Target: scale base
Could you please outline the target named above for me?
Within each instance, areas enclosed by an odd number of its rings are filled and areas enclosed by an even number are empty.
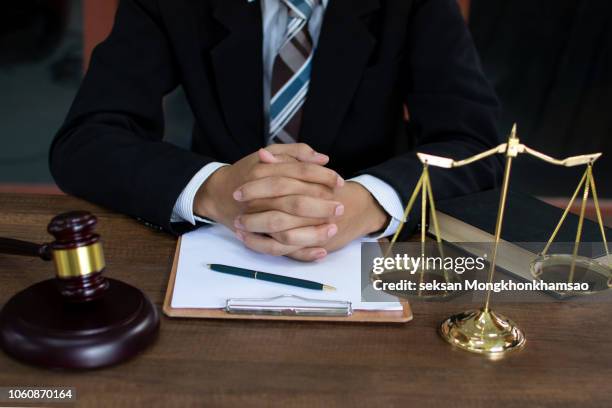
[[[140,290],[117,280],[108,279],[109,287],[103,297],[94,301],[83,303],[68,303],[58,290],[56,278],[35,284],[14,296],[0,312],[0,347],[8,354],[17,359],[30,364],[51,368],[68,369],[91,369],[114,365],[129,359],[149,346],[155,340],[159,327],[159,314],[156,308]]]
[[[443,322],[440,327],[440,335],[449,343],[461,349],[475,353],[487,355],[493,357],[500,357],[508,353],[522,348],[526,341],[524,334],[515,323],[505,317],[494,312],[481,309],[464,312],[450,317]]]

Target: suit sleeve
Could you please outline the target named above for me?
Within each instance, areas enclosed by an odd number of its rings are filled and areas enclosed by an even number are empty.
[[[162,140],[164,127],[162,104],[163,97],[178,86],[178,78],[170,45],[164,31],[160,16],[153,0],[121,0],[114,27],[108,39],[95,49],[91,64],[65,122],[53,141],[50,151],[50,169],[59,187],[66,192],[98,204],[138,218],[172,231],[171,217],[176,200],[191,178],[202,168],[213,160],[174,146]]]
[[[390,184],[399,194],[405,206],[422,172],[422,165],[416,156],[416,151],[458,159],[462,159],[489,149],[501,143],[497,128],[499,103],[491,86],[485,77],[472,39],[455,0],[415,0],[414,13],[406,43],[406,64],[402,72],[404,85],[403,94],[410,113],[410,125],[416,136],[415,152],[400,155],[359,173],[372,175]],[[430,168],[430,172],[435,200],[463,195],[496,187],[499,183],[503,169],[503,160],[498,156],[465,167],[450,170]],[[407,231],[413,231],[420,214],[420,206],[416,205],[410,216]]]

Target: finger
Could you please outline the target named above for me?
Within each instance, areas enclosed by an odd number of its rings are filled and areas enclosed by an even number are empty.
[[[263,235],[241,231],[236,231],[236,237],[243,242],[246,247],[254,251],[275,256],[282,256],[296,251],[300,249],[300,247],[283,245],[274,239]]]
[[[316,261],[322,259],[326,257],[328,253],[325,249],[321,248],[304,248],[291,253],[286,255],[288,257],[299,261],[306,262],[311,262]]]
[[[288,230],[271,234],[272,237],[282,244],[291,246],[310,247],[318,247],[323,246],[333,237],[338,233],[338,227],[334,224],[326,224],[318,226],[310,226]]]
[[[280,162],[285,163],[298,163],[299,161],[295,158],[293,156],[282,154],[278,155],[274,155],[274,157],[280,160]]]
[[[291,144],[276,144],[266,147],[267,150],[275,155],[284,154],[289,155],[301,161],[314,163],[324,165],[329,162],[329,158],[327,155],[317,152],[308,145],[303,143],[295,143]]]
[[[324,224],[327,221],[317,218],[309,218],[299,217],[279,211],[267,211],[263,212],[250,214],[244,214],[237,217],[234,222],[234,226],[238,230],[255,233],[273,233],[301,227]]]
[[[251,180],[279,176],[292,178],[312,183],[316,183],[325,185],[331,188],[342,187],[345,182],[336,172],[328,168],[316,164],[299,162],[293,163],[280,163],[272,165],[268,164],[260,164],[255,166],[250,173],[249,178]]]
[[[254,200],[250,201],[246,204],[245,213],[255,213],[273,210],[277,210],[300,217],[317,218],[330,218],[342,216],[344,214],[345,208],[341,202],[319,199],[302,195],[291,195],[282,197]]]
[[[333,191],[328,187],[318,184],[304,182],[296,179],[284,177],[267,177],[248,182],[240,187],[233,193],[233,197],[236,201],[243,202],[257,199],[278,197],[290,195],[305,195],[328,200],[333,198]]]

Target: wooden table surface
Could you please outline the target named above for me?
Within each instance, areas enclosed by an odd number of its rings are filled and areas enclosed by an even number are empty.
[[[160,336],[154,346],[132,361],[112,368],[81,373],[54,371],[27,366],[0,353],[0,386],[76,386],[79,406],[119,407],[222,406],[360,406],[471,407],[608,407],[612,405],[612,326],[609,318],[610,302],[575,302],[534,304],[500,304],[493,308],[515,320],[524,330],[528,339],[526,348],[500,361],[492,361],[450,347],[436,333],[437,326],[445,317],[464,309],[455,303],[413,303],[414,319],[410,324],[396,325],[194,320],[162,318]],[[174,237],[152,231],[129,218],[69,197],[33,195],[0,194],[0,236],[43,242],[50,240],[44,229],[52,216],[68,210],[81,209],[92,211],[99,217],[99,231],[103,237],[108,267],[107,276],[119,279],[142,289],[161,310],[175,246]],[[0,255],[0,305],[24,287],[53,276],[53,266],[40,260]]]

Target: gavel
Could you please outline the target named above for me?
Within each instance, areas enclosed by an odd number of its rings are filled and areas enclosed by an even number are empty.
[[[0,237],[0,254],[5,254],[38,257],[46,261],[52,261],[55,267],[55,278],[37,283],[15,295],[0,311],[0,347],[11,356],[28,363],[47,367],[71,369],[91,369],[117,364],[130,358],[148,347],[156,337],[159,327],[159,313],[150,300],[139,290],[120,281],[102,276],[106,267],[100,235],[94,231],[98,220],[93,214],[82,211],[74,211],[55,216],[48,225],[47,231],[56,239],[52,243],[40,244]]]
[[[48,226],[47,231],[56,238],[52,243],[40,244],[5,238],[0,238],[0,253],[27,256],[38,257],[46,261],[53,261],[55,266],[58,290],[67,301],[74,302],[87,302],[97,299],[105,293],[109,286],[108,282],[102,275],[105,268],[105,261],[100,236],[94,232],[98,220],[93,214],[82,211],[75,211],[62,214],[53,218]]]

